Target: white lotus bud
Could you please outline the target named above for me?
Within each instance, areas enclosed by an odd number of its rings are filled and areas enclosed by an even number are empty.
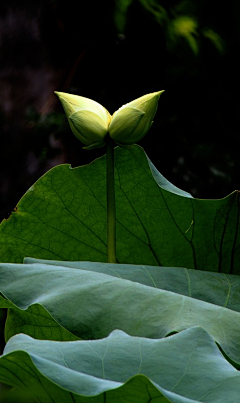
[[[105,145],[105,138],[108,133],[115,143],[122,147],[129,148],[145,136],[152,124],[157,110],[158,102],[160,95],[165,91],[160,91],[143,96],[123,106],[119,109],[111,116],[109,112],[100,104],[88,98],[61,92],[55,92],[62,104],[68,119],[69,124],[75,136],[86,146],[85,149],[99,148]]]
[[[144,137],[150,128],[157,110],[158,102],[160,96],[164,91],[159,92],[151,93],[141,97],[123,106],[114,113],[111,120],[109,128],[109,132],[110,136],[119,146],[126,147],[132,146],[133,144],[137,142]]]
[[[107,110],[100,104],[88,98],[61,92],[54,92],[59,97],[67,117],[71,129],[75,136],[84,144],[86,149],[99,148],[105,145],[105,138],[108,132],[109,124],[111,120],[111,116]]]

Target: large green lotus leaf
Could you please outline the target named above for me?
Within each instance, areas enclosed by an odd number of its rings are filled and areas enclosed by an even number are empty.
[[[30,390],[38,401],[46,403],[51,402],[83,402],[87,400],[95,402],[169,402],[204,402],[235,403],[240,402],[240,373],[226,361],[219,351],[210,335],[202,328],[194,327],[165,339],[150,339],[138,337],[132,337],[121,331],[117,330],[113,332],[105,339],[92,341],[59,342],[35,340],[25,335],[14,336],[8,343],[0,360],[0,381]]]
[[[153,166],[139,146],[134,146],[132,150],[115,148],[115,179],[117,218],[117,258],[119,263],[141,264],[186,267],[196,269],[239,274],[240,251],[239,220],[239,193],[235,192],[222,200],[204,200],[194,199],[188,194],[178,189],[168,182]],[[0,261],[5,262],[21,262],[26,255],[44,259],[80,261],[85,260],[103,262],[107,261],[106,214],[106,160],[105,156],[86,166],[72,169],[67,165],[61,165],[52,169],[36,182],[21,199],[15,212],[0,225]]]
[[[58,266],[68,267],[85,270],[93,271],[137,282],[142,284],[188,296],[193,298],[198,299],[231,309],[240,312],[240,276],[236,275],[230,275],[223,273],[218,273],[175,267],[162,267],[139,265],[130,265],[92,262],[81,262],[42,260],[31,258],[25,258],[24,262],[29,264],[32,263],[40,263]]]
[[[33,313],[40,303],[58,323],[75,335],[83,339],[95,339],[105,337],[115,329],[120,329],[132,335],[153,338],[160,338],[172,333],[194,326],[201,326],[207,331],[221,347],[226,355],[236,363],[240,364],[240,313],[212,304],[168,291],[155,288],[135,282],[104,274],[85,270],[39,264],[1,264],[1,274],[0,281],[2,294],[22,310],[31,307]],[[15,326],[12,320],[10,326]],[[11,329],[12,335],[15,329]],[[36,328],[36,338],[38,328]]]

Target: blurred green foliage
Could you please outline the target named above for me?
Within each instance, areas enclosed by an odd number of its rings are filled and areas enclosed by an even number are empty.
[[[224,43],[220,35],[212,28],[207,26],[203,26],[198,20],[199,6],[199,2],[195,2],[194,7],[192,2],[184,0],[175,3],[169,2],[166,6],[162,6],[163,2],[156,0],[138,0],[142,7],[152,16],[162,29],[168,47],[170,51],[174,51],[175,47],[180,45],[181,40],[185,40],[195,55],[198,54],[201,43],[201,36],[207,38],[215,47],[220,53],[224,53]],[[117,31],[121,34],[124,34],[128,17],[128,10],[134,0],[118,0],[115,4],[114,19]]]

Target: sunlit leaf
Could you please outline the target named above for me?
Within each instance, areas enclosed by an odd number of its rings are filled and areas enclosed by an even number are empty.
[[[9,264],[1,264],[0,281],[2,294],[22,310],[27,310],[27,318],[24,331],[28,333],[28,323],[30,315],[38,314],[39,304],[63,327],[81,339],[96,339],[105,337],[115,329],[120,329],[131,335],[154,338],[161,338],[171,333],[180,331],[193,326],[202,326],[222,348],[225,354],[229,356],[234,362],[240,364],[240,313],[220,306],[154,287],[141,284],[136,281],[132,281],[94,271],[36,263],[27,265]],[[39,331],[42,339],[44,330],[35,325],[35,338]],[[11,320],[11,332],[14,333],[14,320]],[[21,311],[21,321],[25,312]],[[32,326],[37,317],[33,318]]]
[[[32,258],[25,258],[24,262],[29,264],[32,263],[40,263],[92,271],[109,275],[137,282],[146,285],[164,290],[170,291],[221,306],[240,312],[240,276],[209,272],[176,267],[163,267],[136,265],[131,265],[89,262],[80,262],[44,260],[40,260]]]
[[[116,330],[105,339],[92,341],[57,342],[35,340],[25,335],[14,336],[8,343],[0,360],[0,381],[7,382],[29,391],[36,397],[38,402],[83,402],[88,401],[96,403],[105,402],[127,402],[146,403],[152,401],[161,403],[170,401],[177,403],[209,402],[230,403],[239,401],[240,387],[240,373],[224,359],[209,334],[200,328],[192,328],[166,339],[156,340],[130,336],[123,332]]]

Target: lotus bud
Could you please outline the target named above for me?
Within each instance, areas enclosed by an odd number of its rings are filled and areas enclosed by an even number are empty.
[[[115,143],[122,147],[129,148],[144,137],[150,128],[157,110],[158,102],[160,95],[165,91],[160,91],[143,96],[123,106],[119,109],[111,116],[109,112],[100,104],[88,98],[61,92],[55,92],[61,102],[67,117],[71,129],[75,136],[85,145],[85,149],[99,148],[105,146],[105,138],[108,133]]]
[[[128,148],[143,138],[151,127],[155,115],[157,110],[158,102],[160,96],[164,91],[159,92],[151,93],[141,97],[123,106],[119,109],[113,114],[109,128],[109,133],[111,138],[120,146]]]
[[[88,149],[99,148],[105,146],[105,138],[108,132],[109,124],[111,120],[111,116],[107,110],[100,104],[88,98],[61,92],[54,92],[59,97],[67,117],[71,129],[74,134],[86,147],[82,148]]]

